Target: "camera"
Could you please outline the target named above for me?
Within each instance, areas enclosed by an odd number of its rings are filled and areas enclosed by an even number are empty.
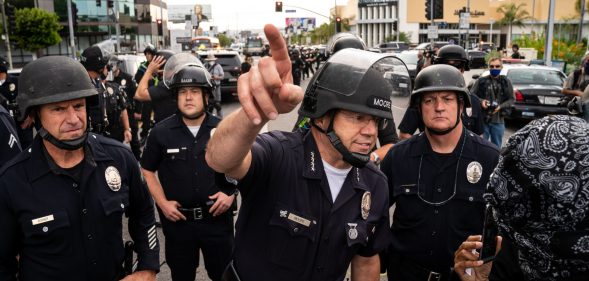
[[[492,113],[496,110],[499,105],[497,102],[498,101],[491,101],[493,102],[487,101],[486,102],[487,109],[486,110],[491,113]]]

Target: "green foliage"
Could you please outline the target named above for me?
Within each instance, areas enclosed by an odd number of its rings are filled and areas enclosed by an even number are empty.
[[[486,54],[484,58],[485,58],[485,62],[487,62],[492,58],[501,58],[502,56],[501,52],[494,50]]]
[[[217,39],[218,37],[221,46],[224,47],[229,47],[231,45],[232,41],[231,39],[224,34],[218,34]]]
[[[525,20],[530,18],[529,13],[525,9],[526,4],[524,3],[517,4],[511,3],[506,3],[497,8],[497,12],[503,16],[497,23],[500,25],[505,25],[509,27],[507,44],[509,45],[511,43],[512,31],[513,26],[523,26]]]
[[[562,60],[567,62],[567,65],[578,65],[584,55],[586,48],[586,44],[583,42],[578,44],[573,40],[562,40],[554,39],[552,47],[552,60]],[[544,58],[546,37],[542,34],[536,38],[530,37],[524,37],[513,40],[522,48],[535,48],[538,52],[538,58]]]
[[[335,20],[336,19],[332,18],[329,24],[325,23],[318,27],[317,27],[309,33],[311,37],[311,42],[314,44],[326,44],[329,38],[335,34]],[[342,32],[346,32],[350,30],[349,22],[351,19],[345,17],[342,21]],[[292,38],[297,38],[297,40],[303,40],[307,35],[293,35]],[[296,41],[303,45],[306,41]],[[295,39],[290,39],[293,40]]]
[[[399,35],[399,41],[402,42],[406,42],[404,43],[410,44],[410,38],[409,34],[404,32],[400,32]],[[393,35],[388,36],[385,38],[385,42],[397,41],[397,38],[396,34],[391,34]]]
[[[581,9],[581,0],[575,0],[575,11],[578,17],[579,15],[580,17]],[[587,2],[589,2],[589,1],[586,1],[585,4],[586,4],[585,9],[587,10],[588,6],[587,8]]]
[[[57,15],[38,8],[24,8],[16,10],[15,18],[16,24],[12,38],[22,48],[28,51],[35,52],[41,49],[57,44],[62,40],[58,32],[63,27],[59,24]]]

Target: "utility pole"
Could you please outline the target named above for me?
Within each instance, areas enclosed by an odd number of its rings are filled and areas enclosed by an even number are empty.
[[[469,16],[468,26],[466,31],[465,40],[465,50],[468,50],[470,43],[469,44],[469,39],[470,21],[470,16]],[[470,1],[471,0],[467,0],[466,8],[466,12],[470,15]]]
[[[430,0],[430,26],[434,26],[434,1],[432,0]],[[430,47],[433,52],[434,49],[434,40],[432,37],[430,40]]]
[[[552,51],[552,43],[554,35],[554,26],[555,0],[550,0],[549,9],[548,27],[548,31],[545,48],[544,58],[547,66],[552,66],[552,57],[551,59]]]
[[[72,2],[71,0],[67,0],[67,4],[68,20],[70,48],[71,57],[74,58],[76,57],[75,48],[74,34],[73,19],[72,6]]]
[[[339,33],[338,32],[337,27],[336,17],[337,19],[337,0],[334,0],[334,22],[335,34]]]
[[[3,24],[5,37],[5,42],[7,50],[7,57],[10,69],[13,69],[11,50],[10,44],[9,35],[6,18],[5,7],[5,0],[1,0],[1,8]]]
[[[489,36],[489,40],[487,40],[491,43],[493,43],[492,37],[493,33],[493,25],[495,21],[492,17],[490,20]]]
[[[120,40],[121,30],[120,32],[119,13],[119,4],[118,0],[114,0],[114,5],[113,10],[115,22],[116,43],[116,52],[121,53]],[[67,0],[70,1],[72,0]]]
[[[396,13],[396,22],[397,26],[396,37],[396,41],[399,42],[400,40],[400,27],[399,22],[400,24],[399,17],[399,3],[397,0],[396,5],[396,9],[395,7]]]
[[[576,42],[578,44],[581,42],[582,36],[583,21],[584,21],[585,8],[586,4],[585,5],[585,0],[581,0],[580,2],[581,6],[581,11],[579,25],[578,34]]]

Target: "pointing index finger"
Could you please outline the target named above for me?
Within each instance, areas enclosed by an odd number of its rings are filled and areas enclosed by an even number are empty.
[[[276,64],[276,67],[282,79],[292,79],[290,74],[291,68],[291,63],[286,44],[279,31],[274,25],[268,24],[264,26],[264,31],[268,40],[271,52],[272,57]]]

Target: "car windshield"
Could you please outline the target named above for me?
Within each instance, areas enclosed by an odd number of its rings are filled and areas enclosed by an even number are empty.
[[[512,84],[534,84],[549,85],[562,86],[565,79],[562,74],[558,71],[554,70],[540,69],[513,69],[507,72],[507,77],[511,80]]]
[[[240,61],[238,56],[236,55],[220,55],[218,54],[214,56],[218,59],[217,60],[216,62],[220,64],[223,67],[229,66],[232,67],[240,66],[241,65],[241,61]],[[205,58],[207,56],[205,55],[201,55],[201,60]]]
[[[399,54],[394,55],[398,57],[406,64],[417,64],[418,59],[417,54],[399,53],[401,54]]]

